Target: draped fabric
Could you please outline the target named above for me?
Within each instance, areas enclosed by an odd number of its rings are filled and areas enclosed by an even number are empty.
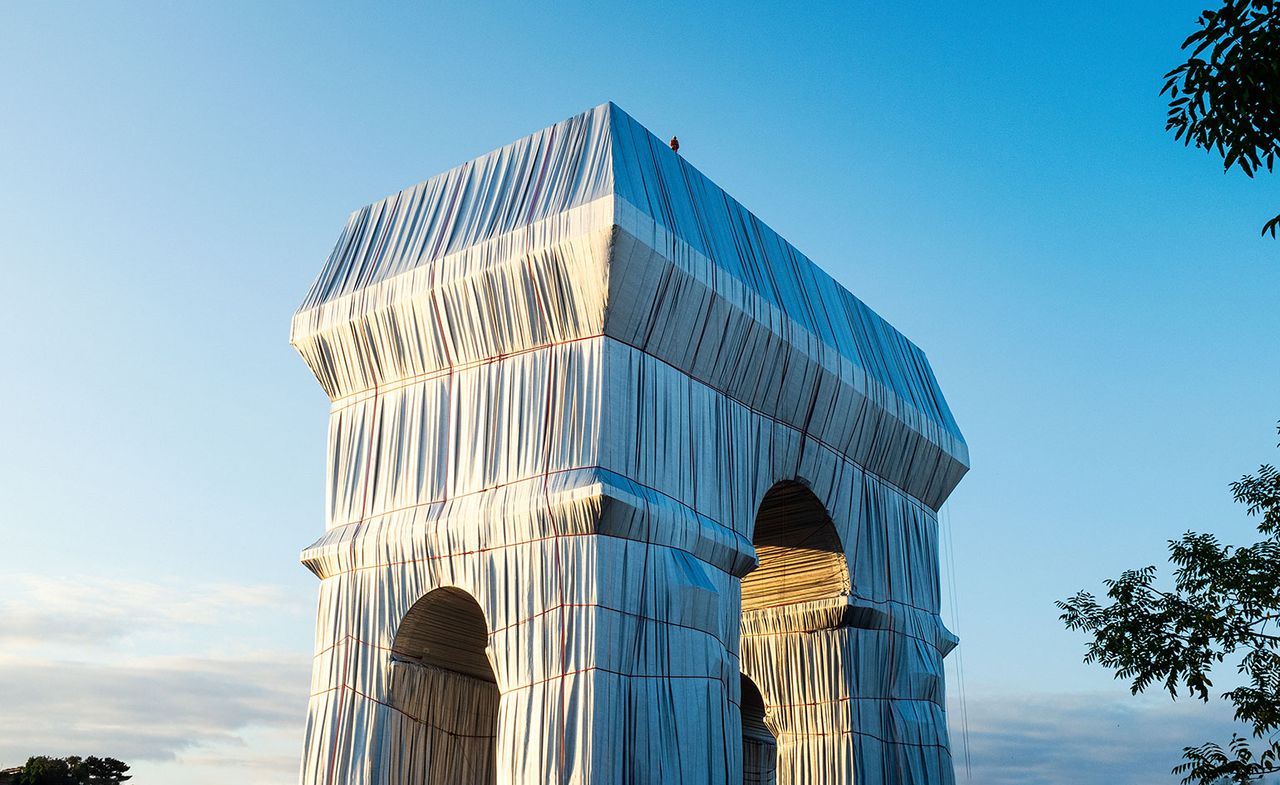
[[[952,779],[942,691],[942,659],[957,641],[939,622],[937,510],[967,469],[967,448],[922,352],[748,211],[614,105],[607,103],[355,212],[293,321],[291,340],[331,399],[325,533],[302,557],[322,581],[303,783],[743,783],[743,751],[776,756],[776,782],[949,783]],[[485,629],[492,684],[477,669],[397,655],[397,635],[420,600],[442,587],[474,599],[477,616],[409,627],[414,651],[450,646],[451,631]],[[771,743],[753,720],[745,737],[740,702],[743,675],[760,687]],[[759,563],[762,577],[744,614],[741,582]]]

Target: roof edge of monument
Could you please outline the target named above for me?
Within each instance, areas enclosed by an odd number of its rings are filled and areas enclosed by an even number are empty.
[[[434,266],[441,259],[501,236],[517,237],[525,229],[607,196],[630,206],[831,347],[850,358],[908,402],[925,412],[932,411],[939,424],[963,444],[963,439],[922,350],[814,262],[615,103],[607,101],[354,211],[295,319],[295,339],[299,317],[385,281]]]

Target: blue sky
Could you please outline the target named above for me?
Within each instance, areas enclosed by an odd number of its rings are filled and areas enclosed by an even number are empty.
[[[1164,540],[1190,527],[1246,538],[1250,524],[1230,501],[1226,483],[1276,455],[1273,423],[1279,418],[1280,246],[1257,232],[1280,207],[1275,179],[1251,181],[1165,135],[1159,87],[1202,5],[1169,1],[1120,4],[868,4],[800,11],[747,4],[492,6],[169,4],[10,6],[0,27],[0,250],[7,352],[0,401],[0,529],[6,543],[0,600],[0,766],[37,752],[115,754],[134,761],[139,782],[294,782],[303,719],[316,585],[296,557],[321,531],[326,398],[287,343],[288,321],[352,209],[608,99],[660,135],[680,134],[682,153],[926,350],[971,447],[973,469],[946,507],[958,604],[946,616],[963,640],[970,766],[965,767],[958,700],[952,711],[961,783],[1164,783],[1181,747],[1226,728],[1221,711],[1130,697],[1104,673],[1081,664],[1082,639],[1061,629],[1051,602],[1127,567],[1162,561]]]

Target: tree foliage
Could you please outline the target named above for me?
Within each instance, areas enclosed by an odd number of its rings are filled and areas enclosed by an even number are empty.
[[[1220,10],[1205,10],[1198,21],[1200,28],[1183,42],[1182,49],[1191,51],[1188,60],[1168,73],[1161,94],[1170,96],[1166,128],[1187,145],[1217,152],[1223,159],[1225,172],[1236,166],[1249,177],[1264,168],[1270,173],[1280,148],[1280,6],[1272,0],[1225,0]],[[1280,214],[1266,223],[1262,231],[1275,237],[1280,226]]]
[[[1215,535],[1191,532],[1168,542],[1173,588],[1161,588],[1156,566],[1126,571],[1118,578],[1106,581],[1106,604],[1087,591],[1057,603],[1066,626],[1093,635],[1084,660],[1113,670],[1117,679],[1129,680],[1134,695],[1156,685],[1176,698],[1182,691],[1205,702],[1211,700],[1213,668],[1229,660],[1236,664],[1240,685],[1220,695],[1234,707],[1236,720],[1249,726],[1251,738],[1235,734],[1226,745],[1210,742],[1184,749],[1184,762],[1173,769],[1187,785],[1208,785],[1221,782],[1250,783],[1280,770],[1280,741],[1275,738],[1280,725],[1280,559],[1280,474],[1274,466],[1266,465],[1230,485],[1234,497],[1257,520],[1258,542],[1243,546],[1223,545]]]
[[[130,767],[121,761],[110,757],[100,758],[93,756],[82,758],[75,756],[60,758],[35,756],[28,759],[16,781],[21,785],[113,785],[132,779],[127,773]]]

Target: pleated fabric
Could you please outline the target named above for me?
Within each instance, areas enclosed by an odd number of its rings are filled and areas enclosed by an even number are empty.
[[[957,641],[939,621],[937,511],[968,468],[967,448],[922,351],[616,106],[605,104],[355,212],[293,321],[291,340],[331,399],[324,535],[303,553],[303,561],[322,581],[302,783],[736,783],[766,777],[779,783],[951,783],[941,660]],[[446,658],[433,661],[431,636],[448,636],[447,624],[401,636],[403,620],[430,592],[448,586],[475,599],[491,675],[459,674]],[[784,488],[813,500],[769,509],[819,510],[814,526],[781,523],[759,553],[768,577],[744,614],[740,581],[757,566],[756,514]],[[770,742],[753,719],[745,736],[738,703],[744,674],[761,690]]]

